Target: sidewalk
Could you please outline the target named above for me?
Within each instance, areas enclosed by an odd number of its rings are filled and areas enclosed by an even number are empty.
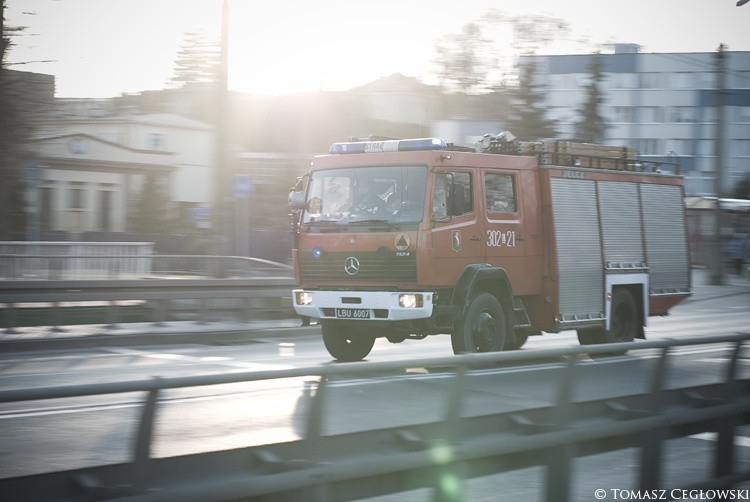
[[[207,344],[233,344],[250,343],[258,339],[314,333],[319,326],[302,326],[300,319],[282,319],[276,320],[202,322],[190,321],[171,321],[159,323],[124,323],[113,326],[102,324],[90,324],[65,326],[55,329],[49,326],[16,328],[12,333],[0,332],[0,352],[13,352],[44,349],[78,349],[130,345]]]
[[[17,327],[13,333],[0,332],[0,352],[10,352],[44,349],[75,349],[130,345],[157,345],[190,343],[205,344],[233,344],[250,343],[259,339],[315,333],[319,331],[319,325],[303,326],[299,318],[277,320],[227,321],[216,322],[174,321],[159,323],[122,323],[113,327],[102,324],[71,325],[55,329],[51,327]],[[725,273],[723,285],[712,285],[710,271],[706,269],[693,269],[693,295],[685,303],[750,292],[750,279]]]
[[[686,301],[696,301],[703,300],[734,294],[745,292],[750,292],[750,275],[740,276],[725,271],[723,278],[723,284],[719,285],[715,285],[711,284],[711,270],[700,268],[694,268],[692,274],[692,280],[693,296]]]

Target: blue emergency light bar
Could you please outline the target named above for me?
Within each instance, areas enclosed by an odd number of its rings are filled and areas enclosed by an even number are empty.
[[[329,154],[355,154],[360,153],[383,152],[425,151],[434,150],[446,150],[446,144],[442,139],[434,138],[421,138],[419,139],[391,140],[336,143],[332,144],[329,150]]]

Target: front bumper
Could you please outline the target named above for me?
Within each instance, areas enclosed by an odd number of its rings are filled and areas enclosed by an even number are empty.
[[[434,295],[432,292],[390,291],[386,292],[372,291],[325,291],[296,289],[292,293],[293,305],[297,314],[313,318],[326,319],[393,321],[403,321],[428,318],[432,316]],[[401,298],[412,294],[414,298],[419,298],[415,306],[407,307],[402,305]]]

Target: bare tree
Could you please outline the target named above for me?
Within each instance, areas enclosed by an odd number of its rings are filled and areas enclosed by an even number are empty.
[[[444,35],[435,44],[435,72],[441,85],[447,89],[465,93],[484,92],[494,89],[510,73],[514,72],[514,61],[518,56],[533,54],[570,32],[567,23],[559,19],[547,16],[513,16],[496,9],[490,9],[475,20],[464,25],[460,33]],[[503,36],[510,39],[510,46],[502,41]]]
[[[22,86],[14,84],[11,72],[7,68],[6,55],[11,44],[11,36],[23,30],[21,28],[5,26],[5,0],[1,0],[0,21],[0,240],[9,240],[22,239],[25,233],[26,221],[26,206],[24,197],[23,162],[26,157],[25,146],[28,142],[30,131],[28,118],[23,108]]]
[[[438,68],[437,75],[441,85],[446,89],[467,93],[485,90],[488,85],[487,76],[494,61],[491,56],[490,40],[483,36],[480,24],[473,21],[463,26],[461,33],[445,35],[439,39],[435,46],[435,50],[437,54],[436,63]]]

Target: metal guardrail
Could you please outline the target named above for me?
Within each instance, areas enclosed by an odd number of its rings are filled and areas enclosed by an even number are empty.
[[[210,310],[220,309],[238,312],[240,318],[247,318],[251,309],[277,310],[287,312],[289,316],[294,316],[291,304],[291,290],[296,286],[292,277],[256,277],[252,278],[218,279],[159,279],[137,280],[0,281],[0,300],[4,329],[11,332],[18,327],[17,312],[19,305],[45,305],[51,308],[52,316],[46,324],[55,328],[63,325],[61,312],[67,304],[82,304],[88,302],[106,303],[107,307],[107,323],[113,327],[119,322],[121,309],[128,307],[121,302],[143,301],[147,303],[152,323],[159,323],[169,320],[170,316],[180,307],[180,302],[195,301],[188,304],[188,309],[201,320],[205,320]],[[226,304],[228,300],[235,300],[240,303]]]
[[[292,265],[251,257],[213,255],[119,254],[92,253],[79,255],[61,254],[0,254],[0,279],[11,280],[70,280],[93,279],[113,280],[176,276],[212,277],[217,278],[263,276],[283,274],[291,275]]]
[[[728,336],[469,355],[406,361],[361,363],[110,383],[0,391],[0,403],[68,398],[143,391],[146,395],[131,462],[0,480],[0,491],[7,500],[53,498],[64,500],[117,499],[128,500],[348,500],[432,487],[437,501],[461,501],[463,480],[538,465],[546,466],[546,500],[560,502],[569,500],[573,475],[572,462],[579,456],[633,447],[640,448],[639,487],[642,491],[663,489],[661,472],[662,448],[666,440],[715,429],[718,433],[711,477],[679,490],[726,487],[750,479],[750,471],[737,471],[733,449],[736,427],[750,422],[750,380],[738,377],[738,359],[743,343],[750,339],[750,333]],[[150,458],[154,422],[162,391],[170,389],[310,376],[319,378],[306,421],[304,438],[299,441],[167,458]],[[336,435],[323,435],[322,426],[330,391],[328,381],[333,377],[371,375],[417,367],[454,373],[453,382],[446,387],[445,420]],[[476,368],[544,359],[565,360],[555,404],[480,416],[463,416],[466,377]],[[604,399],[574,397],[579,356],[640,349],[658,350],[660,357],[650,378],[650,388],[627,395],[614,395]],[[726,365],[723,382],[676,389],[664,385],[672,349],[679,346],[730,343],[734,349]]]

